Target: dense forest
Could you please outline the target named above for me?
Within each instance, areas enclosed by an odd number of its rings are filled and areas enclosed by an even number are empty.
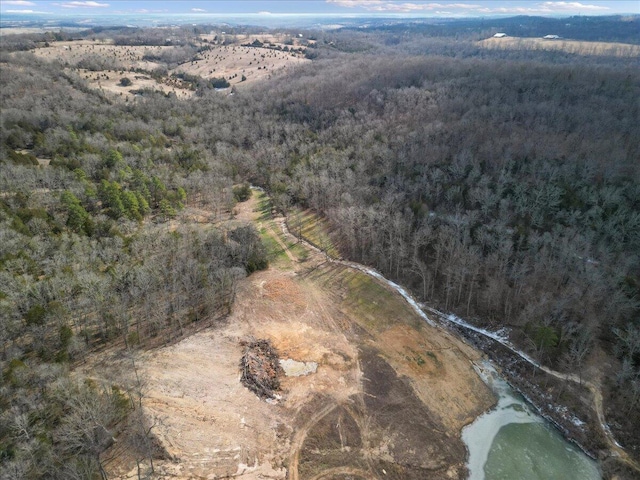
[[[111,385],[78,384],[69,374],[69,368],[99,350],[117,345],[132,353],[139,348],[168,342],[226,315],[233,304],[236,281],[252,271],[267,266],[263,248],[254,229],[230,224],[201,228],[179,216],[186,205],[203,209],[209,221],[215,223],[235,202],[231,173],[197,143],[181,136],[183,127],[197,124],[196,119],[152,117],[143,110],[113,104],[63,73],[57,65],[43,65],[28,56],[17,56],[2,64],[2,131],[0,219],[0,292],[2,359],[2,383],[0,433],[1,478],[90,478],[101,469],[99,457],[116,431],[129,428],[138,433],[138,445],[144,445],[146,426],[133,414],[127,416],[129,400],[134,406],[136,379],[129,365]],[[36,158],[47,158],[51,163],[40,166]]]
[[[117,102],[92,89],[72,70],[18,50],[34,37],[18,38],[1,52],[0,211],[1,406],[0,451],[2,478],[91,478],[102,471],[100,454],[118,429],[139,429],[136,446],[142,455],[151,455],[144,422],[130,412],[136,401],[135,350],[183,336],[191,327],[223,316],[233,307],[235,281],[267,264],[256,231],[221,221],[246,190],[236,187],[246,181],[266,188],[282,213],[299,206],[323,214],[344,257],[372,266],[411,289],[420,301],[494,329],[505,328],[512,340],[547,365],[573,372],[598,368],[605,390],[606,416],[618,439],[636,458],[640,457],[640,217],[640,78],[637,59],[589,58],[557,52],[481,52],[470,39],[401,35],[393,28],[374,34],[344,31],[314,34],[313,61],[270,80],[225,93],[203,88],[190,101],[152,92],[129,103]],[[134,369],[109,385],[77,383],[69,371],[86,356],[115,344],[128,351]],[[207,226],[196,225],[185,213],[185,206],[207,212]]]

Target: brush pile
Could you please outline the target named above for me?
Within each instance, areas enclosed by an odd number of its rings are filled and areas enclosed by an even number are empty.
[[[280,389],[279,374],[281,369],[279,362],[278,354],[269,341],[264,339],[251,339],[240,343],[246,348],[240,362],[241,374],[241,383],[261,398],[274,399],[276,396],[274,392]]]

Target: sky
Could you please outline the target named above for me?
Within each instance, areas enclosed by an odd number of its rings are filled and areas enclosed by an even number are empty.
[[[374,15],[418,17],[485,17],[509,15],[565,16],[576,15],[608,15],[624,13],[640,13],[640,0],[598,0],[562,1],[518,0],[514,1],[478,0],[429,1],[413,0],[300,0],[296,1],[282,0],[212,0],[208,1],[172,0],[57,0],[0,0],[0,14],[26,14],[89,15],[146,14],[150,13],[167,14],[200,14],[204,17],[214,15],[249,14],[274,15],[283,14],[320,14],[370,16]]]

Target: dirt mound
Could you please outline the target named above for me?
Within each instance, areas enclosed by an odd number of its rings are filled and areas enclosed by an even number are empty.
[[[272,399],[276,398],[275,392],[280,389],[279,375],[281,371],[278,354],[269,340],[261,339],[256,340],[250,340],[241,342],[245,349],[241,359],[240,366],[242,374],[241,377],[241,383],[261,398],[267,398]]]

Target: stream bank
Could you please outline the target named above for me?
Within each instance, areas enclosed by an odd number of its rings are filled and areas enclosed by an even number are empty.
[[[377,279],[401,295],[418,315],[429,325],[456,333],[480,351],[486,353],[491,360],[502,369],[506,380],[536,409],[539,414],[556,427],[565,439],[574,444],[590,457],[613,465],[612,471],[624,471],[628,465],[631,470],[638,470],[638,466],[619,445],[612,436],[604,420],[604,416],[601,411],[597,411],[597,397],[600,393],[598,387],[591,383],[588,389],[576,375],[556,372],[542,365],[525,353],[515,348],[506,337],[502,337],[499,332],[490,332],[467,323],[452,315],[446,315],[433,309],[425,308],[439,319],[435,322],[424,312],[425,306],[418,304],[403,287],[388,279],[372,268],[339,258],[331,258],[323,249],[304,238],[297,237],[290,232],[286,220],[282,219],[281,228],[283,234],[297,239],[313,250],[324,255],[327,261],[361,271]],[[622,478],[627,478],[625,473]]]
[[[469,480],[507,480],[515,478],[522,480],[546,480],[550,478],[558,480],[598,480],[602,478],[596,462],[587,456],[576,446],[566,441],[556,428],[547,422],[535,412],[530,403],[511,388],[489,361],[484,361],[476,364],[476,370],[481,378],[490,386],[498,398],[497,406],[477,418],[474,422],[463,429],[462,437],[469,451],[468,467],[470,472]]]

